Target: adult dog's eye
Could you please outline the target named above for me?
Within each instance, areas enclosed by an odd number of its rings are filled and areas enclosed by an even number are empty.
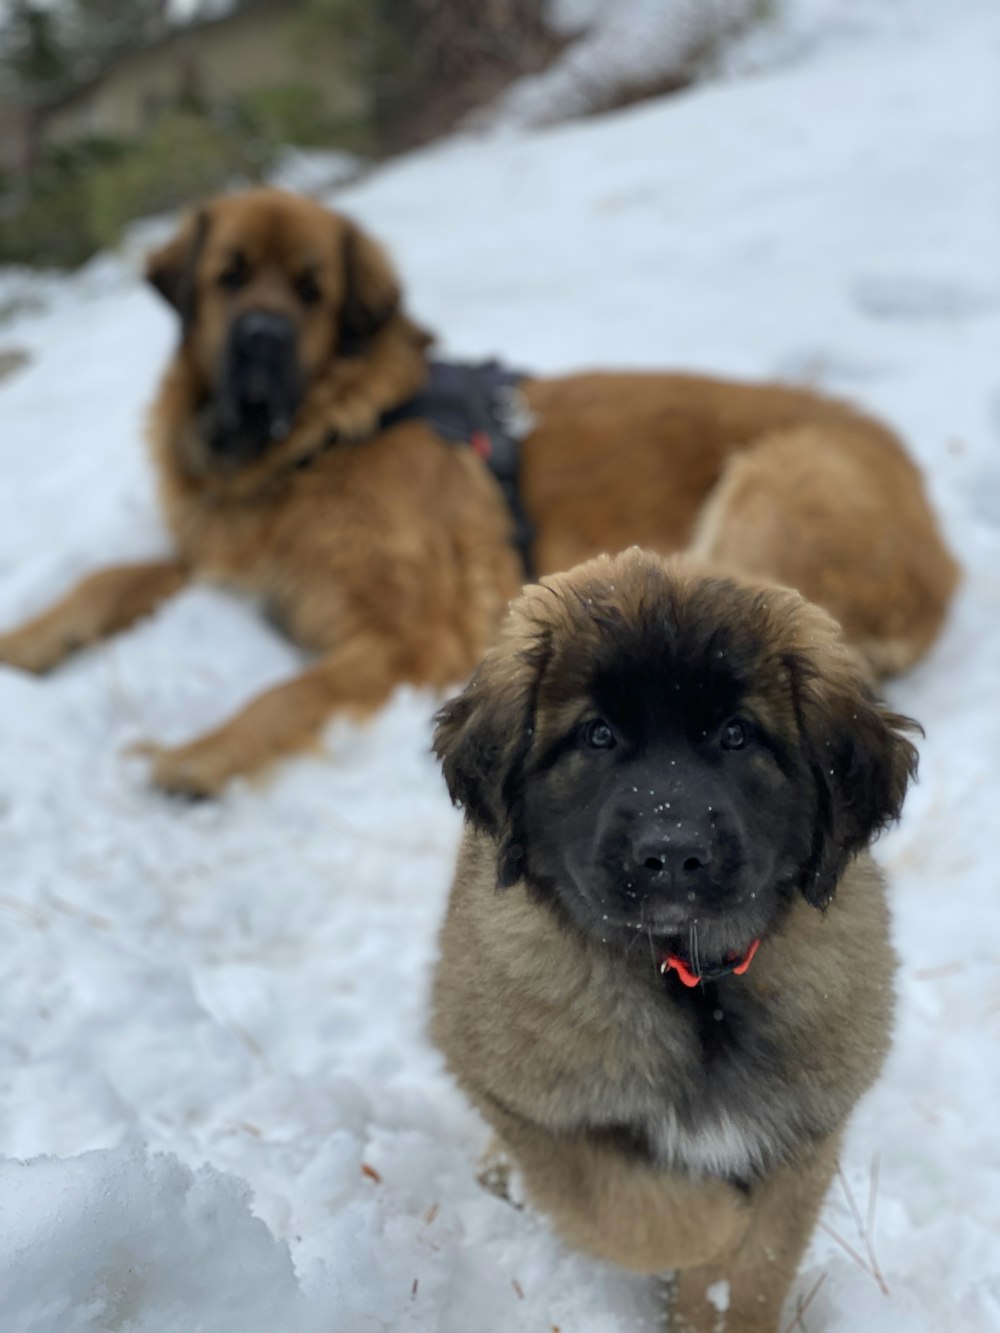
[[[243,254],[235,254],[227,266],[219,276],[218,281],[219,285],[228,291],[236,291],[246,283],[250,275],[249,266]]]
[[[751,726],[744,718],[736,717],[729,720],[722,729],[720,740],[722,748],[730,750],[736,750],[744,748],[751,739]]]
[[[313,274],[308,272],[303,274],[296,280],[295,289],[301,301],[306,305],[315,305],[321,298],[322,292]]]
[[[601,719],[595,719],[585,724],[582,733],[582,739],[587,746],[594,749],[612,749],[616,743],[614,734],[610,726]]]

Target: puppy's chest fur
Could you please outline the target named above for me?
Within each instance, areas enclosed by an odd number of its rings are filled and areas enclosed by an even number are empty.
[[[816,1015],[748,979],[735,977],[688,992],[672,979],[628,970],[610,958],[576,971],[538,968],[529,947],[516,963],[521,990],[508,973],[504,993],[521,995],[504,1013],[505,1039],[478,1090],[496,1103],[560,1136],[583,1136],[665,1169],[747,1183],[831,1132],[846,1114],[858,1091],[850,1077],[840,1078],[825,1065],[812,1028]]]
[[[679,995],[672,980],[663,980],[661,994],[642,1006],[633,1026],[626,1021],[616,1034],[604,1031],[594,1050],[604,1050],[599,1069],[591,1067],[591,1099],[579,1128],[599,1139],[605,1138],[664,1167],[746,1181],[793,1153],[803,1138],[821,1134],[828,1126],[818,1123],[794,1069],[789,1068],[774,1022],[762,1004],[735,980]]]

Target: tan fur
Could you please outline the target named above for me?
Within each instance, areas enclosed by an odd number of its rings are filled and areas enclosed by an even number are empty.
[[[165,788],[197,794],[215,793],[226,780],[312,743],[331,711],[370,714],[400,682],[440,685],[460,680],[475,666],[521,576],[509,539],[511,520],[497,484],[478,460],[413,421],[373,435],[381,414],[411,397],[425,379],[427,336],[402,313],[397,276],[382,249],[353,223],[303,198],[261,190],[210,200],[149,261],[149,278],[179,310],[185,332],[154,405],[151,430],[162,503],[181,563],[194,577],[232,583],[256,597],[319,662],[302,681],[274,691],[214,733],[175,749],[155,747],[154,779]],[[924,498],[918,473],[890,431],[844,406],[806,391],[671,375],[591,374],[527,383],[525,393],[537,423],[523,447],[523,495],[536,530],[535,559],[542,574],[635,542],[666,553],[690,542],[719,560],[797,586],[834,612],[877,671],[903,670],[925,651],[939,630],[957,575]],[[291,318],[309,385],[290,432],[258,461],[227,471],[206,457],[200,405],[211,388],[227,329],[251,307]],[[46,616],[0,638],[0,659],[33,670],[49,670],[69,649],[122,628],[133,616],[110,612],[89,580]],[[237,250],[253,265],[252,278],[235,293],[219,285]],[[306,309],[293,285],[305,268],[318,277],[323,299]],[[129,608],[144,601],[145,576],[120,573],[118,585]],[[355,331],[351,356],[343,355],[337,323]]]
[[[750,1221],[741,1239],[716,1254],[711,1261],[677,1273],[672,1292],[672,1329],[679,1333],[723,1333],[727,1328],[744,1333],[771,1333],[782,1328],[780,1318],[784,1301],[809,1240],[826,1193],[837,1166],[839,1135],[822,1142],[808,1160],[780,1170],[759,1186],[753,1201]],[[728,1307],[724,1320],[708,1294],[725,1281]]]
[[[89,576],[70,593],[50,608],[19,628],[0,637],[0,660],[32,673],[46,672],[63,660],[70,652],[96,642],[129,626],[182,588],[190,577],[183,564],[176,560],[110,568]]]
[[[835,1167],[841,1128],[851,1106],[877,1075],[888,1046],[894,968],[884,884],[867,851],[850,863],[825,913],[800,898],[764,939],[747,974],[724,982],[765,1005],[779,1064],[801,1073],[830,1108],[827,1137],[806,1143],[744,1191],[711,1171],[684,1172],[659,1166],[593,1129],[595,1115],[609,1126],[629,1124],[646,1113],[658,1087],[681,1097],[687,1069],[664,1067],[668,986],[647,957],[641,964],[568,926],[521,882],[498,891],[497,839],[470,826],[464,837],[441,937],[434,984],[432,1031],[450,1069],[520,1170],[529,1197],[567,1241],[607,1260],[653,1275],[676,1270],[669,1328],[687,1333],[777,1333],[781,1309]],[[527,725],[530,755],[546,753],[574,710],[609,605],[628,617],[642,614],[651,558],[640,551],[595,562],[523,592],[467,691],[443,712],[436,743],[448,771],[476,717],[489,716],[500,742],[490,761],[502,773]],[[750,629],[760,665],[752,697],[770,707],[770,724],[791,736],[797,731],[782,665],[789,653],[807,653],[814,668],[814,703],[846,719],[863,706],[864,684],[829,618],[785,590],[775,589],[767,596],[768,636],[758,644],[759,623]],[[680,606],[699,575],[695,567],[668,565]],[[730,1310],[723,1316],[705,1293],[721,1279],[729,1283]],[[543,678],[535,678],[540,643],[547,645]]]
[[[633,1069],[648,1043],[648,1059],[656,1061],[655,1030],[636,1034],[627,1017],[642,1002],[616,974],[612,961],[570,940],[532,904],[522,886],[496,893],[494,846],[469,833],[458,867],[441,940],[434,994],[433,1034],[458,1082],[499,1136],[521,1173],[530,1198],[568,1243],[629,1269],[657,1276],[677,1269],[671,1329],[694,1333],[775,1333],[782,1307],[837,1165],[837,1135],[756,1186],[750,1197],[722,1180],[664,1173],[575,1134],[574,1088]],[[797,1006],[804,995],[816,1011],[811,1040],[796,1055],[812,1068],[835,1063],[848,1042],[866,1058],[855,1096],[873,1080],[884,1058],[893,966],[882,884],[867,855],[853,864],[826,918],[802,902],[779,936],[764,942],[742,984],[769,996],[775,1005]],[[729,1284],[731,1314],[724,1321],[704,1293],[722,1279]],[[830,1033],[819,1000],[832,992],[839,1021]]]
[[[880,676],[904,670],[926,652],[939,631],[957,576],[956,566],[941,543],[918,472],[892,431],[851,407],[808,391],[777,385],[741,384],[696,376],[593,374],[531,384],[527,396],[540,421],[524,450],[524,493],[529,512],[542,515],[537,555],[541,572],[565,569],[597,553],[635,544],[664,553],[684,549],[733,570],[794,587],[833,615]]]

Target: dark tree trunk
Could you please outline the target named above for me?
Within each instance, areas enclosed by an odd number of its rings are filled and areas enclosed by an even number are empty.
[[[543,0],[379,0],[381,22],[391,34],[390,47],[378,64],[376,99],[380,136],[386,148],[394,152],[425,142],[450,129],[470,111],[491,101],[513,78],[542,69],[563,44],[563,40],[548,30],[543,20]]]

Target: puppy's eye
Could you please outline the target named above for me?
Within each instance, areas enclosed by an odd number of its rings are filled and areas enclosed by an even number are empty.
[[[616,742],[614,734],[610,726],[601,719],[594,719],[585,724],[582,731],[582,737],[584,744],[593,749],[605,750],[613,748]]]
[[[236,254],[219,276],[218,281],[219,286],[229,291],[235,291],[242,287],[248,280],[250,275],[250,268],[243,254]]]
[[[314,305],[320,301],[322,294],[320,287],[312,273],[307,272],[303,274],[296,280],[295,289],[301,301],[306,305]]]
[[[744,718],[736,717],[729,720],[722,729],[720,740],[721,747],[728,750],[736,750],[744,748],[751,739],[751,726]]]

